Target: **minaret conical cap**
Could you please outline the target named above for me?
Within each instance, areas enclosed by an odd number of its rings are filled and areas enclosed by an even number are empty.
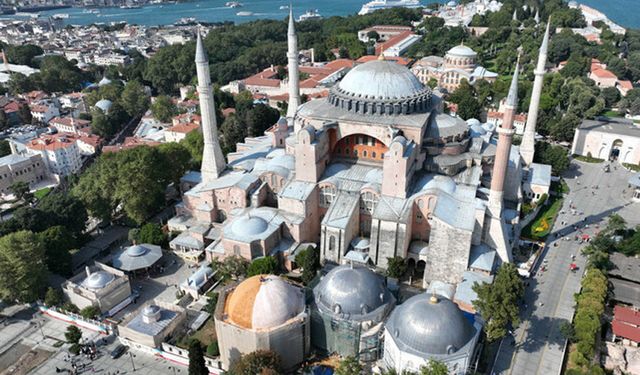
[[[544,37],[543,36],[543,41],[540,50],[540,54],[544,54],[546,55],[548,51],[549,38],[550,32],[550,20],[549,18],[547,25]]]
[[[508,95],[506,101],[506,105],[513,107],[517,107],[518,101],[518,85],[519,73],[519,69],[520,53],[517,60],[516,67],[511,83]]]
[[[198,63],[204,62],[208,62],[208,60],[206,52],[204,48],[200,32],[198,29],[197,34],[197,42],[196,47],[195,62]]]
[[[288,34],[291,35],[295,35],[295,27],[293,14],[292,5],[290,5],[289,8],[289,13],[288,30]]]

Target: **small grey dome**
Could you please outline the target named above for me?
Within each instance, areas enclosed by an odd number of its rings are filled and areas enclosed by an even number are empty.
[[[144,255],[148,250],[143,246],[138,245],[134,245],[129,247],[126,251],[127,255],[131,256],[132,257],[136,257]]]
[[[382,277],[365,267],[353,267],[344,265],[332,269],[313,290],[316,303],[319,308],[326,312],[342,316],[348,315],[352,319],[357,320],[359,316],[365,315],[392,301],[392,297],[384,284]]]
[[[84,287],[92,289],[100,289],[105,287],[115,279],[114,275],[104,271],[98,271],[90,274],[82,283]]]
[[[232,229],[235,234],[240,235],[249,236],[253,236],[258,235],[266,231],[268,227],[268,223],[263,218],[255,216],[246,216],[236,220],[232,225]]]
[[[465,346],[475,335],[475,328],[464,316],[461,310],[451,301],[442,297],[438,297],[436,302],[432,301],[430,295],[423,293],[410,298],[393,311],[386,325],[386,329],[400,349],[422,355],[445,354],[453,354]]]
[[[144,308],[142,312],[144,316],[145,315],[152,316],[159,312],[160,308],[156,305],[149,305]]]
[[[101,110],[106,113],[107,112],[109,111],[112,105],[112,102],[106,99],[102,99],[95,103],[95,107],[99,108]]]
[[[144,323],[150,324],[159,321],[161,316],[161,310],[159,306],[155,305],[151,304],[153,305],[146,306],[142,311],[142,319]]]
[[[104,86],[112,83],[113,82],[109,79],[105,77],[104,77],[99,81],[98,86]]]
[[[447,53],[447,55],[463,57],[475,57],[478,55],[477,54],[474,50],[462,44],[461,45],[451,48]]]

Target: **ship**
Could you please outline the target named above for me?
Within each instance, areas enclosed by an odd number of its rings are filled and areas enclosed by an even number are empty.
[[[57,19],[67,19],[69,18],[69,14],[64,13],[60,13],[58,14],[54,14],[52,17],[52,18]]]
[[[243,4],[239,2],[235,1],[225,2],[225,6],[229,8],[238,8],[243,6]]]
[[[143,7],[139,5],[123,5],[118,8],[123,9],[140,9]]]
[[[241,11],[236,13],[237,16],[253,16],[254,14],[253,12],[247,11]]]
[[[278,8],[281,10],[288,10],[289,8],[289,6],[287,5],[283,5]]]
[[[184,18],[181,18],[173,24],[176,26],[184,26],[191,25],[196,23],[196,18],[192,17],[188,17]]]
[[[371,13],[377,10],[386,9],[397,7],[412,8],[418,8],[422,6],[418,0],[374,0],[364,4],[358,14],[363,15]]]
[[[310,20],[314,20],[321,19],[322,17],[318,11],[317,9],[313,10],[309,10],[307,11],[298,18],[298,22],[300,22]]]

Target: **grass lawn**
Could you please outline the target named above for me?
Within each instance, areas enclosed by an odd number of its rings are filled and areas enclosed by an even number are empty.
[[[211,342],[216,341],[217,335],[216,335],[214,319],[212,315],[207,321],[200,329],[190,336],[190,338],[194,338],[199,340],[206,348]]]
[[[623,117],[625,116],[621,113],[617,111],[611,110],[604,112],[604,116],[611,117]]]
[[[561,195],[568,194],[570,190],[569,187],[564,179],[560,179],[560,181],[552,181],[551,184],[551,190]]]
[[[573,155],[573,158],[580,161],[590,163],[599,163],[604,162],[604,159],[600,159],[587,156]]]
[[[34,193],[34,197],[39,200],[46,196],[52,189],[52,187],[47,187],[38,190]]]
[[[628,169],[635,172],[640,172],[640,165],[638,165],[627,163],[623,163],[623,166]]]
[[[522,230],[521,236],[528,239],[541,240],[545,238],[550,232],[556,217],[562,205],[563,198],[559,196],[551,196],[549,199],[548,204],[543,207],[533,221]]]

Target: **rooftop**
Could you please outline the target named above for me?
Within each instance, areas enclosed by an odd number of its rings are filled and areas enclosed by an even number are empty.
[[[579,130],[584,131],[592,131],[612,134],[617,134],[631,136],[640,137],[640,127],[634,124],[633,121],[627,119],[619,118],[600,117],[595,120],[584,120],[579,127]]]

